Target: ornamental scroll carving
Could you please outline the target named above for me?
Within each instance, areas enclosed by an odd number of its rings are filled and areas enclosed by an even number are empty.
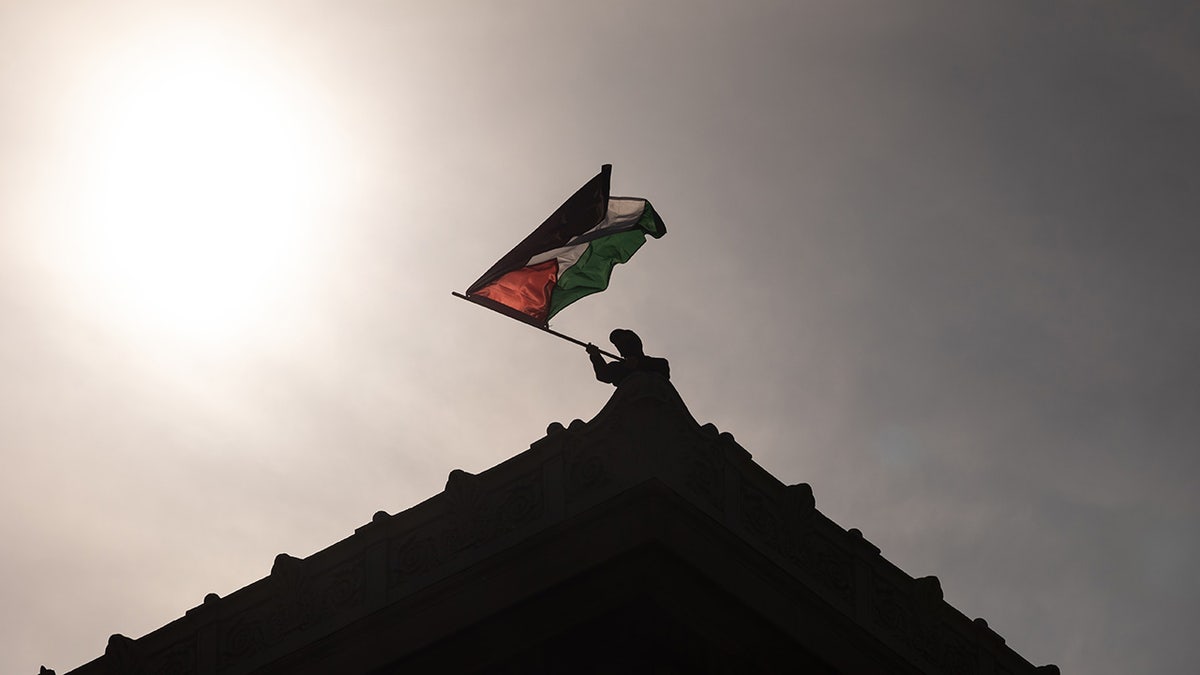
[[[233,617],[222,630],[219,662],[222,668],[237,662],[281,641],[290,634],[328,620],[339,611],[360,604],[363,600],[365,565],[363,557],[357,558],[325,572],[310,576],[307,570],[310,563],[281,554],[276,561],[276,565],[266,582],[275,588],[271,598]]]
[[[598,442],[578,440],[569,444],[564,451],[565,481],[566,502],[571,502],[612,481],[612,477],[609,462],[615,450],[610,443],[603,441]]]
[[[851,558],[813,528],[805,526],[806,517],[812,506],[805,507],[806,498],[811,501],[811,490],[806,490],[806,486],[792,486],[787,489],[795,508],[786,510],[765,494],[744,483],[740,493],[742,527],[760,542],[780,555],[837,597],[849,603],[853,593],[853,563]]]
[[[545,511],[543,479],[540,468],[495,487],[480,477],[461,471],[453,472],[441,497],[442,513],[430,523],[390,542],[388,556],[388,588],[402,584],[410,578],[438,567],[461,554],[542,518]]]

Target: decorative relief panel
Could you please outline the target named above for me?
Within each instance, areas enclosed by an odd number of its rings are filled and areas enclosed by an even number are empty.
[[[725,467],[722,456],[714,443],[702,443],[683,444],[683,449],[678,458],[683,470],[683,483],[690,493],[718,511],[722,511],[724,506],[724,471]]]
[[[196,671],[196,647],[194,642],[187,641],[173,645],[151,657],[149,663],[148,672],[157,675],[193,675]]]
[[[193,675],[196,671],[196,647],[193,639],[182,640],[150,654],[146,655],[147,649],[141,641],[136,641],[122,635],[117,634],[110,637],[105,653],[105,659],[108,671],[122,675]]]
[[[443,495],[444,512],[428,524],[389,544],[389,563],[388,586],[393,587],[415,576],[439,566],[468,550],[486,543],[542,518],[545,511],[545,504],[541,468],[496,487],[490,487],[479,477],[460,471],[453,472]]]
[[[774,550],[837,596],[847,601],[852,600],[853,584],[853,563],[850,557],[819,533],[803,526],[802,511],[788,514],[763,493],[743,483],[741,493],[741,512],[742,524],[746,531],[768,547]]]
[[[565,497],[567,502],[573,501],[597,488],[613,481],[609,465],[614,451],[610,443],[578,439],[574,439],[564,450],[565,482]]]
[[[874,575],[873,612],[876,625],[921,658],[925,663],[936,667],[937,671],[949,675],[964,675],[979,672],[978,655],[974,644],[951,629],[947,623],[938,619],[940,597],[920,597],[921,593],[906,594],[898,586]]]
[[[268,582],[276,588],[273,598],[235,616],[222,631],[219,658],[221,668],[232,664],[284,639],[291,633],[308,628],[328,619],[337,612],[361,603],[363,599],[363,587],[365,572],[364,559],[357,558],[324,573],[310,577],[306,572],[306,562],[280,554]]]

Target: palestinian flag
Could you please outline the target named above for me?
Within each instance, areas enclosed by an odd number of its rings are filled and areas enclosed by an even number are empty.
[[[468,288],[466,295],[468,299],[518,319],[544,328],[549,320],[565,307],[583,297],[606,289],[614,266],[627,261],[644,244],[647,234],[658,239],[665,234],[665,225],[646,199],[609,196],[611,165],[604,165],[600,173],[576,192],[533,232]]]

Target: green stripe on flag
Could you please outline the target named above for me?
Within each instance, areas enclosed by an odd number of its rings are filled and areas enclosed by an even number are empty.
[[[552,297],[547,319],[578,299],[607,289],[613,266],[629,261],[632,256],[645,242],[646,234],[641,228],[618,233],[592,241],[579,260],[560,277]],[[656,220],[651,212],[651,229]]]
[[[546,319],[547,321],[560,311],[580,298],[605,290],[609,283],[612,271],[615,265],[627,262],[644,243],[647,235],[660,239],[665,234],[666,228],[648,200],[640,200],[642,211],[633,227],[591,241],[575,263],[562,272],[552,293]],[[631,202],[628,198],[617,198]]]
[[[656,212],[648,200],[646,201],[643,212],[636,226],[643,230],[651,236],[655,238],[660,238],[665,234],[665,230]]]

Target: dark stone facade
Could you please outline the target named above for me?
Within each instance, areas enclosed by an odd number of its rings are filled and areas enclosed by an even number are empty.
[[[158,675],[480,673],[913,673],[1003,675],[1058,672],[1054,666],[1032,667],[980,619],[970,620],[944,602],[936,577],[912,578],[885,560],[857,530],[844,530],[817,511],[809,485],[785,486],[757,465],[729,434],[696,423],[671,385],[657,375],[641,374],[628,379],[591,423],[554,424],[530,449],[478,475],[453,470],[443,492],[395,516],[381,512],[351,536],[305,559],[277,555],[270,575],[223,598],[211,595],[179,619],[136,640],[114,634],[104,655],[72,672],[78,675]]]

